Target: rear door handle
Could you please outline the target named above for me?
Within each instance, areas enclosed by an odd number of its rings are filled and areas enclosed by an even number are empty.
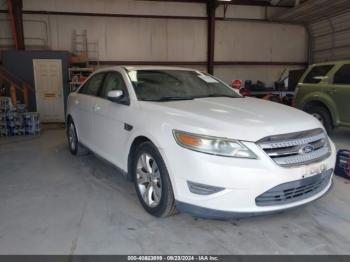
[[[76,99],[75,102],[76,106],[77,105],[80,103],[78,99]]]

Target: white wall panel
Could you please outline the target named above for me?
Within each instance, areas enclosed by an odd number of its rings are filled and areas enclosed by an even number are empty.
[[[168,20],[168,33],[167,37],[168,41],[168,56],[169,60],[177,61],[181,60],[186,61],[206,61],[207,43],[207,38],[206,23],[205,21],[179,20]]]
[[[215,60],[222,61],[280,61],[301,62],[305,62],[307,57],[307,35],[304,27],[295,25],[276,24],[266,23],[244,22],[217,21],[216,33]]]
[[[36,19],[41,19],[50,25],[49,39],[52,49],[67,50],[73,50],[73,32],[81,33],[83,30],[87,30],[88,42],[94,42],[98,41],[99,47],[100,60],[138,61],[142,60],[147,61],[205,61],[206,57],[206,22],[199,20],[154,19],[136,18],[116,18],[73,16],[50,16],[50,18],[44,15],[25,15],[25,19],[36,17]],[[40,30],[34,26],[33,29],[26,31],[37,34]]]

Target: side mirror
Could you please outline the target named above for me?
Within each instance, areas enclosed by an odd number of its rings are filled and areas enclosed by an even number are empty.
[[[109,100],[116,103],[130,105],[128,97],[124,95],[124,92],[120,90],[111,90],[113,91],[109,91],[107,95],[108,100]]]

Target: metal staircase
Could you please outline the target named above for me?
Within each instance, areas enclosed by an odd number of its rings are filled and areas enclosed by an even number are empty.
[[[0,96],[10,96],[11,98],[12,104],[15,105],[20,101],[21,103],[25,104],[26,109],[30,108],[29,107],[29,93],[31,92],[35,93],[35,89],[32,87],[26,82],[14,75],[3,67],[4,66],[0,66]]]

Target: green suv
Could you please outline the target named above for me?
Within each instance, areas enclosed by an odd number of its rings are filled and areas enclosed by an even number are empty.
[[[329,62],[311,65],[301,78],[295,92],[295,101],[296,107],[310,113],[322,122],[328,132],[330,132],[334,127],[341,126],[350,127],[350,61],[345,61]]]

